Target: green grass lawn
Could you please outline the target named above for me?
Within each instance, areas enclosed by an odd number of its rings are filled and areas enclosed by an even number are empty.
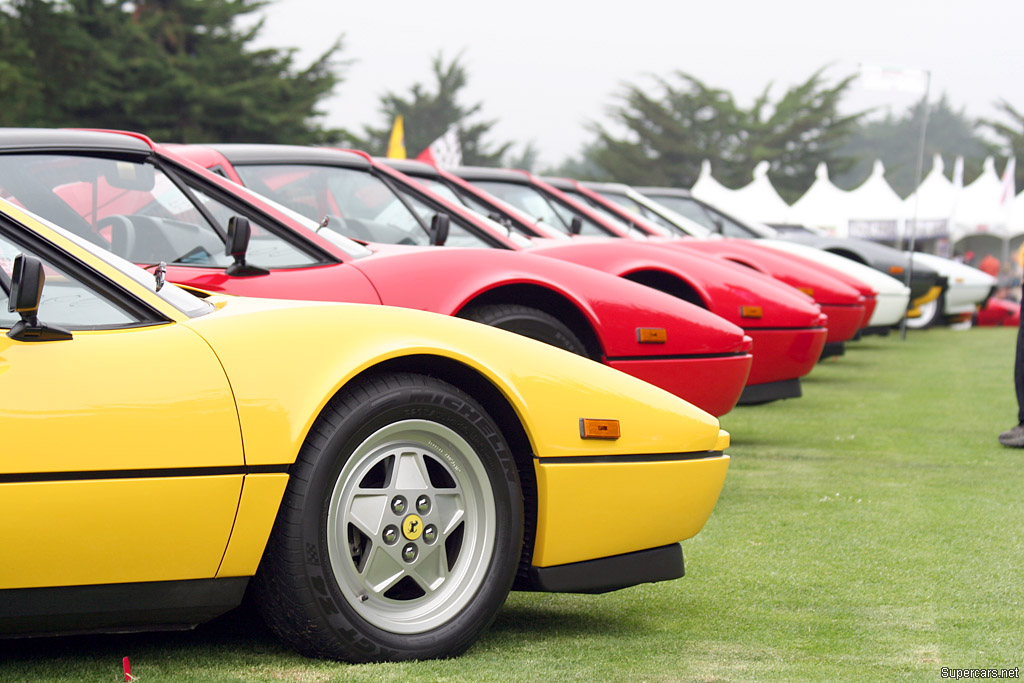
[[[1000,447],[995,436],[1013,424],[1016,410],[1011,376],[1016,329],[941,330],[867,339],[848,345],[847,355],[822,362],[805,381],[802,399],[737,409],[722,419],[733,436],[732,464],[721,499],[705,530],[684,544],[688,576],[678,581],[640,586],[601,596],[512,594],[489,632],[465,655],[457,660],[356,666],[303,659],[283,647],[248,614],[234,614],[188,633],[0,641],[0,681],[120,681],[121,656],[129,655],[139,681],[505,681],[645,680],[649,681],[940,680],[940,667],[1024,667],[1024,452]]]

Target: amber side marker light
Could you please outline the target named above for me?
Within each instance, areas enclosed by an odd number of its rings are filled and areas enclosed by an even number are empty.
[[[742,318],[755,318],[759,319],[762,318],[763,311],[761,306],[747,305],[749,306],[741,306],[740,313]]]
[[[579,421],[581,438],[588,439],[618,439],[620,436],[620,425],[618,420],[610,419],[595,419],[581,418]]]
[[[650,328],[642,327],[637,329],[637,338],[639,343],[657,343],[662,344],[667,342],[667,331],[663,328]]]
[[[814,288],[807,286],[796,287],[798,290],[807,295],[813,297],[814,295]]]
[[[905,270],[903,266],[894,265],[889,267],[890,274],[895,275],[899,275],[903,274]]]

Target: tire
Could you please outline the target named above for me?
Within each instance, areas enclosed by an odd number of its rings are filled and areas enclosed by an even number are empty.
[[[907,327],[910,329],[926,329],[933,326],[944,319],[945,297],[944,293],[932,301],[920,306],[921,316],[914,318],[907,318]]]
[[[585,346],[570,328],[553,316],[541,310],[517,304],[488,304],[470,308],[460,313],[458,316],[471,320],[519,334],[585,357],[589,357]]]
[[[394,661],[455,656],[470,647],[489,625],[508,594],[519,564],[523,534],[523,501],[514,457],[497,427],[479,404],[456,388],[437,379],[409,373],[393,373],[364,380],[334,396],[316,420],[295,464],[264,556],[254,582],[255,599],[268,625],[284,640],[305,655],[356,662]]]

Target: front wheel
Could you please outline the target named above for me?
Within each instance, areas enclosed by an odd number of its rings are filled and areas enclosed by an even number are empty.
[[[531,338],[584,357],[588,356],[586,347],[569,327],[550,314],[535,308],[518,304],[486,304],[472,307],[458,314],[461,317]]]
[[[907,318],[907,327],[911,329],[925,329],[933,326],[943,319],[943,311],[945,307],[944,293],[937,298],[927,303],[920,306],[921,315],[916,318]]]
[[[297,459],[268,547],[256,578],[257,600],[270,627],[298,650],[309,655],[357,662],[450,657],[467,649],[489,625],[511,588],[519,560],[523,533],[523,505],[514,458],[495,423],[472,398],[440,380],[413,374],[398,373],[372,378],[338,394],[318,418]]]

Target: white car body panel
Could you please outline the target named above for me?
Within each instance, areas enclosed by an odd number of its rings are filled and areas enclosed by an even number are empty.
[[[758,239],[755,243],[809,259],[826,266],[836,269],[862,281],[877,292],[877,304],[868,325],[870,327],[887,327],[899,323],[907,309],[910,297],[910,288],[900,281],[875,269],[839,255],[807,245],[777,239]]]
[[[945,294],[945,305],[943,311],[944,315],[954,315],[968,313],[973,314],[985,300],[996,284],[996,279],[981,270],[956,261],[929,254],[915,252],[913,256],[914,262],[929,266],[947,278],[948,285]]]

